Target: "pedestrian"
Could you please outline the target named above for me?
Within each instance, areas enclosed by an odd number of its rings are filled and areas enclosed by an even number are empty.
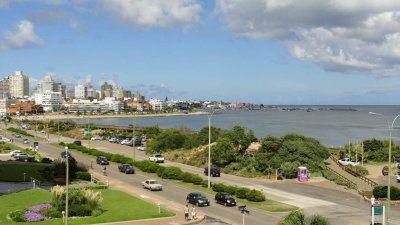
[[[194,205],[193,205],[192,209],[192,213],[191,217],[192,215],[192,220],[196,220],[197,219],[196,216],[196,209]]]
[[[372,195],[371,200],[371,205],[374,206],[375,204],[375,199],[374,195]]]
[[[187,203],[184,209],[185,219],[185,220],[189,220],[189,209]]]
[[[107,175],[106,172],[106,166],[104,166],[103,171],[103,175],[106,176]]]

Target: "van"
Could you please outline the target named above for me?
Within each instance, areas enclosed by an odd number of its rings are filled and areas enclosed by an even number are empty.
[[[220,177],[220,168],[216,165],[211,165],[210,171],[210,175],[213,177]],[[208,168],[207,166],[204,170],[205,177],[206,176],[208,176]]]

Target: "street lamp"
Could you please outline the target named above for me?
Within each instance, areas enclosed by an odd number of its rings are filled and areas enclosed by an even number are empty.
[[[210,151],[211,147],[211,119],[213,115],[215,112],[216,111],[212,111],[212,113],[208,115],[209,129],[209,138],[208,155],[208,188],[210,188],[210,184],[211,170],[211,149]]]
[[[133,149],[133,161],[135,161],[135,143],[134,136],[135,132],[134,131],[134,118],[132,118],[132,140],[131,138]]]
[[[66,157],[66,202],[65,209],[66,207],[65,212],[65,225],[68,225],[68,194],[69,176],[69,157],[68,148],[67,146],[65,147],[66,155],[65,153]]]
[[[391,172],[391,156],[392,138],[392,133],[394,125],[396,120],[400,115],[399,113],[393,120],[391,124],[389,122],[386,117],[382,114],[371,112],[369,113],[372,115],[374,115],[383,116],[383,117],[386,121],[388,125],[389,135],[389,147],[388,166],[388,179],[387,184],[388,182],[387,193],[387,221],[389,225],[390,223],[390,206],[391,198],[390,194],[391,178],[390,180]]]

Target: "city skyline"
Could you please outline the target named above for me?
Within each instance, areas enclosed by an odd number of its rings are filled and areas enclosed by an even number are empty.
[[[363,105],[398,104],[400,79],[398,79],[400,54],[398,50],[400,19],[400,4],[387,0],[382,1],[372,0],[365,4],[359,0],[345,2],[337,0],[325,1],[257,0],[217,1],[183,0],[92,1],[84,0],[66,1],[62,0],[14,1],[0,0],[0,12],[3,16],[0,22],[0,77],[8,76],[21,69],[30,78],[31,88],[47,74],[53,74],[56,80],[71,86],[91,81],[97,89],[105,82],[134,91],[139,91],[149,98],[199,99],[270,104],[297,104],[302,105],[323,104],[358,104]]]

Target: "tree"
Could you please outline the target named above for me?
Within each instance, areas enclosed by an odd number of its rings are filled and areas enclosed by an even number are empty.
[[[240,126],[234,126],[232,129],[223,135],[224,138],[228,138],[229,140],[233,145],[238,153],[242,153],[243,154],[248,147],[255,138],[253,133],[252,132],[248,132],[246,133],[244,128]]]
[[[218,140],[218,141],[211,149],[211,156],[212,162],[219,165],[224,166],[229,164],[235,160],[236,152],[235,147],[228,138],[222,138]],[[208,151],[205,151],[206,154],[208,154]]]
[[[281,148],[282,144],[282,143],[281,139],[270,135],[267,136],[267,137],[262,140],[261,146],[261,150],[265,152],[275,153]]]

